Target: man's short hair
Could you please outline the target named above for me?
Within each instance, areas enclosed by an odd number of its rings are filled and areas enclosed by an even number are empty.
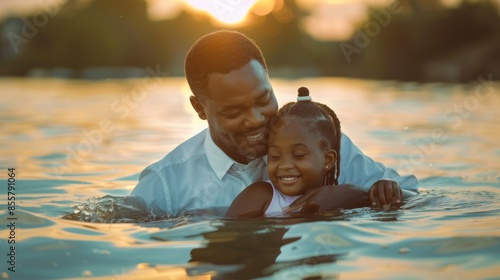
[[[206,94],[209,75],[215,73],[226,74],[234,70],[238,70],[253,59],[257,60],[264,68],[267,73],[267,66],[261,51],[254,41],[243,34],[235,31],[222,30],[205,35],[196,41],[187,54],[185,61],[185,74],[189,85],[194,95],[198,96]]]

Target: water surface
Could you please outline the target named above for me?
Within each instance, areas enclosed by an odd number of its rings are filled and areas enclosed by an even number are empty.
[[[9,227],[0,228],[0,237],[3,259],[1,266],[2,278],[15,279],[208,279],[261,278],[277,279],[332,278],[355,279],[498,279],[500,272],[500,179],[499,84],[481,81],[469,85],[405,83],[339,79],[272,80],[280,105],[293,100],[298,86],[307,86],[315,100],[328,104],[338,113],[344,131],[369,156],[403,172],[415,174],[420,179],[421,194],[408,200],[403,207],[382,211],[366,208],[293,218],[246,221],[225,220],[221,215],[224,211],[190,213],[170,219],[159,219],[137,209],[127,196],[136,184],[140,171],[205,126],[197,117],[188,101],[189,89],[183,78],[164,78],[155,80],[84,81],[25,79],[0,79],[1,166],[3,170],[0,215],[3,223],[8,225],[7,194],[7,168],[16,168],[16,272],[8,271]],[[71,212],[75,220],[60,219]]]

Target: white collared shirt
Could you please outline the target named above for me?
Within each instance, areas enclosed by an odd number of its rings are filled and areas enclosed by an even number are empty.
[[[258,158],[246,165],[238,163],[225,154],[213,141],[208,129],[206,129],[181,144],[159,161],[147,167],[141,174],[137,185],[130,195],[141,197],[145,201],[147,209],[156,213],[163,212],[176,217],[185,211],[221,207],[229,207],[232,202],[243,189],[254,182],[268,180],[266,164],[266,158]],[[392,179],[398,182],[403,190],[407,190],[406,194],[418,193],[418,181],[413,175],[401,176],[394,170],[374,161],[362,153],[351,141],[346,135],[342,134],[341,143],[341,163],[339,184],[349,183],[360,186],[368,190],[372,184],[381,179]]]
[[[221,207],[228,207],[240,192],[249,185],[257,181],[268,180],[265,158],[258,158],[246,165],[238,163],[225,154],[213,141],[208,129],[206,129],[181,144],[159,161],[147,167],[141,174],[137,185],[130,194],[144,198],[148,210],[152,209],[156,213],[160,210],[174,216],[179,216],[183,211]]]

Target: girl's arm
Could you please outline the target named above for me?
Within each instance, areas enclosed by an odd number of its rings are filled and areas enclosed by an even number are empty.
[[[356,185],[347,184],[324,186],[310,189],[287,208],[283,211],[289,213],[299,210],[302,212],[318,212],[334,210],[339,208],[348,209],[364,207],[370,206],[367,193],[365,189]]]
[[[256,182],[243,190],[235,199],[232,203],[227,212],[226,217],[237,218],[253,218],[263,216],[270,203],[272,199],[273,193],[272,187],[269,183],[265,182]]]

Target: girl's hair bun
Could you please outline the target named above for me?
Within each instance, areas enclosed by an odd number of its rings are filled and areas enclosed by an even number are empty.
[[[309,90],[305,87],[300,87],[298,90],[298,94],[297,101],[312,101],[312,99],[309,95]]]

